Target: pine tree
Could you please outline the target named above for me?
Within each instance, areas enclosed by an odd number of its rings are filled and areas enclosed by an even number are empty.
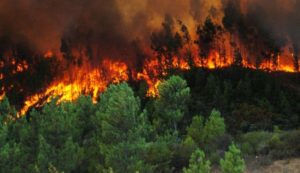
[[[56,101],[54,100],[45,106],[41,112],[36,111],[32,112],[31,116],[33,120],[37,125],[38,131],[39,132],[38,137],[37,165],[37,169],[41,172],[47,172],[50,163],[54,166],[59,170],[65,172],[69,172],[74,171],[77,165],[80,161],[82,157],[82,149],[80,148],[78,143],[74,140],[75,132],[76,131],[74,125],[75,120],[75,116],[69,107],[73,105],[67,104],[56,105]]]
[[[163,122],[168,125],[167,129],[164,130],[168,130],[172,128],[173,128],[174,131],[177,131],[177,127],[178,123],[182,118],[186,112],[187,110],[187,106],[188,102],[190,99],[190,89],[187,85],[186,81],[181,78],[178,76],[172,76],[171,78],[166,81],[160,84],[159,88],[159,96],[157,100],[155,102],[155,112],[158,119],[162,119]]]
[[[209,173],[211,172],[210,161],[206,161],[205,158],[205,153],[199,149],[192,154],[192,155],[190,159],[188,168],[184,168],[183,171],[185,173]]]
[[[139,126],[146,124],[142,121],[140,109],[140,102],[139,98],[135,97],[133,92],[126,82],[118,85],[111,85],[101,96],[99,104],[99,109],[96,114],[96,116],[101,125],[99,132],[101,136],[101,143],[100,148],[105,160],[106,169],[112,168],[116,173],[123,172],[134,172],[138,171],[142,172],[146,172],[152,169],[149,165],[145,164],[142,157],[141,157],[147,145],[143,136],[143,132]]]
[[[221,169],[223,173],[243,173],[245,170],[245,162],[241,156],[241,151],[234,145],[236,144],[232,144],[229,148],[229,151],[225,153],[225,158],[220,160]]]
[[[211,114],[208,120],[205,125],[204,129],[205,141],[208,142],[221,136],[225,133],[226,128],[225,125],[224,118],[221,117],[221,113],[220,112],[216,110],[212,110]]]
[[[234,55],[234,60],[233,65],[240,67],[243,66],[243,58],[239,49],[237,48],[235,48]]]
[[[194,116],[191,124],[187,129],[187,135],[189,136],[198,144],[202,143],[204,140],[205,135],[204,132],[204,128],[205,122],[203,117],[201,116]]]

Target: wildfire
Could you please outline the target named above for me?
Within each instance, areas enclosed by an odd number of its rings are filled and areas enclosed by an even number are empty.
[[[24,104],[24,106],[19,113],[19,115],[24,115],[30,108],[34,106],[38,107],[48,102],[53,98],[58,97],[58,104],[65,101],[71,101],[75,100],[82,94],[91,95],[95,103],[97,102],[97,98],[101,92],[105,90],[110,83],[117,83],[128,80],[128,68],[126,64],[118,61],[113,61],[105,58],[97,68],[93,67],[89,64],[87,64],[83,67],[74,67],[70,72],[65,74],[61,79],[52,83],[46,90],[42,92],[27,98]]]
[[[82,66],[75,66],[71,68],[59,78],[50,84],[46,89],[39,93],[29,97],[25,101],[24,106],[19,113],[19,116],[25,115],[28,110],[33,107],[39,107],[48,102],[53,98],[57,97],[57,102],[58,104],[65,101],[74,101],[82,94],[91,95],[95,104],[99,96],[107,87],[110,83],[118,83],[129,80],[129,72],[128,65],[123,61],[106,58],[101,61],[100,65],[94,66],[86,58]],[[189,70],[193,66],[198,68],[202,67],[211,69],[229,67],[234,63],[234,57],[229,55],[221,56],[219,52],[212,50],[207,58],[202,58],[197,55],[196,51],[190,55],[192,57],[180,56],[174,56],[169,60],[163,56],[159,58],[156,56],[146,59],[144,62],[143,68],[141,72],[133,73],[133,79],[140,80],[144,80],[148,86],[147,97],[154,97],[158,96],[158,87],[163,77],[167,76],[170,69]],[[276,65],[271,61],[264,61],[257,67],[245,59],[241,59],[242,66],[249,68],[256,69],[257,68],[268,71],[276,71],[295,72],[292,64],[287,64],[282,62],[282,59],[286,59],[286,57],[278,56],[278,64]],[[14,59],[11,63],[16,66],[16,72],[21,72],[29,68],[25,61],[17,64]],[[51,52],[46,52],[45,58],[53,57],[55,55]],[[5,96],[4,88],[3,90],[0,99]],[[3,80],[3,75],[0,76]]]
[[[178,30],[170,24],[165,23],[164,32],[159,33],[152,38],[151,49],[147,45],[141,44],[141,51],[145,56],[136,58],[142,58],[142,67],[139,71],[129,62],[132,57],[126,57],[122,59],[108,58],[101,57],[102,53],[98,45],[73,44],[63,41],[60,50],[49,50],[38,56],[46,63],[56,61],[63,66],[62,71],[58,76],[51,81],[49,85],[33,95],[26,97],[18,116],[25,115],[32,107],[41,107],[46,103],[50,102],[52,98],[57,98],[57,104],[67,101],[74,101],[81,95],[91,95],[94,103],[96,103],[101,93],[105,91],[109,84],[114,83],[119,83],[123,81],[128,81],[130,76],[132,80],[145,81],[148,87],[147,97],[158,97],[158,86],[167,75],[173,70],[187,71],[194,68],[202,68],[213,69],[229,67],[233,65],[253,69],[258,69],[266,71],[274,71],[297,72],[300,64],[297,50],[291,43],[279,49],[269,49],[262,46],[259,50],[253,50],[253,45],[249,47],[248,43],[241,42],[239,38],[230,36],[233,34],[225,30],[219,33],[215,30],[211,28],[213,24],[208,24],[208,28],[203,28],[199,27],[196,35],[194,34],[189,35],[188,28],[183,27]],[[1,87],[0,94],[0,100],[11,93],[17,86],[20,92],[24,91],[22,87],[16,83],[9,83],[3,82],[5,80],[22,78],[22,73],[27,71],[31,75],[31,69],[37,64],[31,64],[21,58],[10,58],[22,55],[15,52],[17,50],[12,50],[3,54],[0,61],[0,82],[6,83]],[[51,69],[46,72],[52,73]],[[204,34],[203,39],[201,34]]]
[[[46,52],[44,55],[45,58],[52,58],[54,55],[53,51],[49,50],[47,51]]]
[[[259,67],[259,69],[262,69],[268,71],[277,71],[292,72],[296,72],[294,68],[291,64],[288,64],[280,63],[282,58],[284,57],[278,56],[277,58],[278,62],[277,66],[273,63],[269,61],[263,61]]]
[[[3,100],[5,96],[5,92],[3,92],[0,96],[0,100]]]
[[[232,66],[263,70],[269,72],[277,71],[292,72],[300,72],[300,66],[299,21],[299,4],[291,0],[273,1],[271,6],[265,2],[245,0],[164,0],[157,3],[149,3],[145,1],[131,0],[127,1],[123,0],[111,1],[97,0],[75,1],[70,0],[58,1],[24,1],[0,0],[0,100],[7,95],[18,108],[24,106],[18,115],[25,114],[31,107],[39,107],[48,102],[52,97],[57,97],[59,103],[66,101],[73,101],[82,94],[91,95],[95,103],[108,84],[131,80],[143,80],[148,86],[147,96],[152,97],[158,96],[158,86],[169,73],[174,70],[186,71],[196,68],[218,69]],[[33,22],[32,16],[39,16]]]
[[[79,67],[73,67],[60,78],[49,85],[44,91],[29,97],[25,101],[24,106],[19,113],[19,116],[25,115],[28,110],[33,107],[39,107],[48,102],[53,98],[58,97],[57,104],[66,101],[74,101],[82,94],[91,95],[94,103],[96,103],[99,95],[106,89],[109,84],[114,83],[118,83],[129,80],[129,70],[127,64],[121,61],[113,60],[106,58],[98,66],[94,67],[88,62],[83,62],[84,65]],[[194,54],[190,64],[188,58],[175,56],[169,61],[164,57],[158,58],[156,57],[145,60],[142,72],[134,73],[135,77],[132,78],[139,80],[144,80],[148,86],[147,96],[152,97],[158,96],[158,87],[161,82],[161,79],[167,75],[169,69],[189,70],[192,65],[196,67],[203,67],[211,69],[228,67],[233,64],[234,58],[232,57],[221,57],[217,51],[212,51],[207,59],[202,59],[198,56]],[[292,65],[281,64],[279,60],[283,57],[278,57],[279,64],[276,66],[270,61],[263,61],[258,68],[268,71],[278,71],[295,72]],[[244,67],[256,69],[256,67],[244,59],[243,58],[242,63]],[[17,65],[18,72],[29,67],[24,63]],[[5,95],[4,91],[0,98],[1,100]]]
[[[186,58],[173,57],[171,61],[170,66],[168,64],[165,57],[162,57],[160,62],[158,58],[154,58],[147,60],[142,71],[143,72],[138,73],[137,75],[137,79],[146,81],[146,82],[148,86],[147,96],[151,97],[155,97],[158,96],[158,87],[161,82],[161,78],[167,75],[168,73],[169,68],[176,69],[184,70],[188,70],[191,68]]]
[[[208,58],[202,59],[198,56],[196,54],[193,59],[193,62],[196,67],[204,67],[209,69],[222,68],[230,66],[233,62],[233,58],[229,56],[225,58],[226,57],[221,57],[219,53],[217,51],[213,51],[209,54]]]
[[[16,72],[20,73],[28,69],[28,65],[26,61],[22,61],[21,63],[17,64]]]

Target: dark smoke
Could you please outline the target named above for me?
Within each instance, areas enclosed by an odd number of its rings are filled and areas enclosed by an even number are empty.
[[[11,61],[8,57],[7,52],[19,63],[25,60],[29,65],[30,70],[20,74],[9,74],[15,66],[5,66],[0,72],[5,74],[5,80],[0,80],[0,86],[5,86],[5,90],[13,84],[14,88],[8,91],[8,97],[19,98],[18,92],[24,91],[23,96],[30,95],[50,83],[61,70],[68,71],[68,67],[61,68],[56,66],[64,66],[60,61],[44,59],[43,54],[49,50],[60,52],[68,63],[75,63],[80,65],[80,61],[75,60],[71,50],[83,50],[88,57],[95,61],[102,58],[121,58],[130,62],[132,66],[142,66],[144,58],[148,56],[148,51],[151,47],[153,40],[159,43],[157,48],[164,47],[167,41],[157,37],[163,36],[180,46],[168,49],[176,53],[181,46],[177,34],[174,42],[172,34],[158,34],[167,28],[162,28],[166,16],[170,16],[175,21],[180,21],[187,27],[186,31],[197,38],[197,28],[202,27],[208,17],[217,25],[236,35],[256,57],[271,56],[270,52],[279,53],[281,47],[289,43],[292,51],[297,54],[294,58],[298,60],[300,47],[300,0],[0,0],[0,60],[7,64]],[[177,25],[172,28],[181,30]],[[169,50],[166,54],[172,55]]]
[[[52,49],[58,50],[61,45],[61,39],[65,37],[70,37],[74,40],[85,43],[85,41],[92,42],[104,43],[113,47],[118,47],[126,44],[124,30],[119,28],[124,28],[124,23],[122,22],[121,15],[115,1],[93,0],[63,0],[65,1],[55,0],[3,0],[0,5],[0,37],[5,38],[12,44],[17,44],[21,42],[24,42],[31,46],[32,49],[43,52]]]
[[[147,41],[145,38],[150,36],[152,31],[158,30],[166,14],[192,25],[192,18],[199,20],[205,19],[213,5],[219,8],[221,4],[219,0],[165,0],[163,1],[157,0],[85,0],[3,0],[0,3],[0,38],[7,40],[10,44],[26,43],[36,51],[45,51],[49,49],[59,49],[61,45],[61,38],[66,37],[73,40],[95,42],[99,43],[102,47],[108,45],[102,49],[109,47],[120,48],[126,46],[138,37]]]
[[[239,9],[237,8],[240,15],[237,17],[241,17],[241,22],[249,28],[252,27],[259,30],[263,32],[261,36],[262,37],[266,36],[271,38],[275,42],[279,42],[283,40],[290,41],[299,48],[300,44],[300,1],[298,0],[237,0],[231,0],[226,2],[225,8],[229,6],[234,4],[239,6]]]
[[[59,49],[61,45],[61,39],[64,37],[75,37],[80,41],[96,42],[103,46],[118,48],[129,44],[138,37],[144,38],[150,36],[152,31],[159,28],[166,14],[182,21],[192,28],[195,27],[193,22],[203,22],[209,14],[221,21],[223,10],[229,4],[237,0],[166,0],[162,1],[154,0],[146,0],[142,1],[138,0],[69,0],[2,0],[0,3],[0,39],[12,44],[26,43],[33,49],[43,51],[50,49]],[[256,26],[260,27],[273,33],[274,37],[282,37],[287,36],[299,46],[300,34],[299,35],[300,26],[300,1],[296,0],[238,0],[241,7],[241,11],[246,22],[250,18],[257,21]]]

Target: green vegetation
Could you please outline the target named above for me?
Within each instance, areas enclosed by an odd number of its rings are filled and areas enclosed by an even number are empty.
[[[220,161],[221,168],[223,173],[243,173],[245,170],[245,163],[244,161],[241,157],[241,151],[233,144],[229,147],[229,151],[225,153],[225,158]]]
[[[155,101],[155,113],[158,124],[159,128],[164,131],[173,128],[173,130],[177,131],[178,122],[182,119],[187,110],[188,104],[188,102],[190,98],[190,89],[187,85],[186,81],[181,78],[177,76],[172,76],[169,80],[161,84],[158,89],[160,94],[159,98]],[[167,125],[167,127],[163,127],[163,126]]]
[[[205,153],[202,151],[198,149],[192,155],[189,162],[189,167],[186,169],[185,167],[183,171],[185,173],[210,173],[211,169],[210,165],[210,161],[205,161]]]
[[[165,80],[159,87],[160,97],[151,99],[137,96],[139,92],[137,87],[133,89],[126,83],[112,85],[101,95],[97,104],[93,104],[91,97],[82,96],[76,102],[56,104],[56,98],[41,108],[31,111],[26,117],[15,119],[17,113],[6,98],[0,102],[0,172],[8,172],[19,173],[23,172],[42,173],[47,172],[51,173],[96,172],[133,173],[138,172],[142,173],[163,172],[206,173],[213,172],[216,168],[225,173],[243,173],[246,167],[244,159],[260,155],[273,159],[291,158],[300,156],[299,140],[300,136],[299,130],[292,130],[299,125],[296,104],[288,90],[283,90],[277,93],[279,84],[271,82],[262,85],[258,80],[266,81],[264,77],[258,76],[250,79],[249,75],[235,83],[226,77],[222,78],[217,74],[210,73],[210,75],[197,76],[196,80],[188,80],[191,76],[181,74],[186,80],[178,76],[173,76]],[[272,97],[280,100],[272,101]],[[195,73],[205,73],[203,70]]]

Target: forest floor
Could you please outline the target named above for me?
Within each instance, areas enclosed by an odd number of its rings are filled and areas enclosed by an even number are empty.
[[[291,159],[275,161],[273,162],[269,165],[264,165],[258,166],[261,164],[248,164],[246,173],[300,173],[300,158],[296,159]]]
[[[300,159],[290,159],[288,160],[281,160],[273,162],[272,164],[267,166],[263,166],[255,168],[252,167],[252,170],[250,166],[250,169],[249,167],[246,173],[300,173]]]
[[[272,162],[268,164],[266,164],[270,161],[266,160],[263,160],[263,158],[259,158],[261,159],[257,159],[249,160],[247,162],[247,169],[245,173],[300,173],[300,158],[294,159],[280,160]],[[221,173],[220,169],[219,168],[215,168],[214,170],[213,168],[213,173]]]

